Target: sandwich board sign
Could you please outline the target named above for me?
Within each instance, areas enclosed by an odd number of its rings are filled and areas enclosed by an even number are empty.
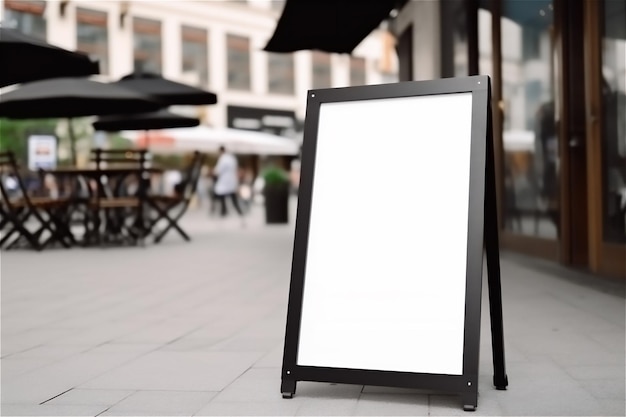
[[[299,193],[281,381],[282,396],[289,399],[295,395],[297,380],[414,388],[459,393],[465,410],[472,411],[477,407],[481,296],[483,255],[486,248],[496,389],[506,389],[508,382],[505,372],[494,168],[491,135],[490,80],[486,75],[458,78],[308,91]]]

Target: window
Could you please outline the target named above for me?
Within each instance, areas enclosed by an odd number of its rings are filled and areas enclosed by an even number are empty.
[[[109,67],[108,52],[107,14],[104,12],[90,10],[82,8],[77,8],[76,16],[77,24],[76,30],[77,38],[77,49],[82,52],[86,53],[94,60],[99,61],[100,74],[108,74]]]
[[[160,74],[162,70],[162,56],[161,33],[161,23],[157,21],[134,17],[133,22],[134,52],[134,67],[135,71],[139,71],[152,72]]]
[[[294,94],[294,60],[292,54],[270,53],[268,55],[268,74],[269,84],[268,89],[270,93],[287,94]]]
[[[195,28],[184,26],[182,28],[182,71],[186,80],[188,76],[194,80],[197,86],[208,86],[208,35],[206,29]]]
[[[366,68],[365,59],[356,57],[350,57],[350,85],[353,86],[366,85]]]
[[[28,35],[38,38],[42,40],[46,40],[46,34],[47,26],[46,21],[43,15],[46,5],[45,1],[9,0],[4,0],[5,14],[6,27],[14,28]]]
[[[245,37],[233,35],[227,35],[227,54],[228,76],[228,86],[230,89],[243,90],[250,90],[251,86],[250,67],[250,50],[249,39]]]
[[[283,9],[285,4],[285,0],[270,0],[271,5],[271,9],[277,11],[281,12]]]
[[[312,51],[312,79],[313,89],[322,88],[327,88],[331,87],[331,58],[329,54],[316,51]]]

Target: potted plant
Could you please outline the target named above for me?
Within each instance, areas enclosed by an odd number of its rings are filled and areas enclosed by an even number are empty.
[[[262,176],[264,182],[263,191],[266,219],[266,223],[271,224],[284,223],[288,223],[290,183],[288,173],[283,169],[273,166],[263,171]]]

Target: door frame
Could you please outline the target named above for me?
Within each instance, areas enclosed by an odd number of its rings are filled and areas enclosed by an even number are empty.
[[[603,17],[601,11],[603,1],[584,1],[584,8],[585,23],[584,28],[585,82],[586,108],[586,141],[588,174],[587,179],[587,195],[589,250],[589,267],[594,272],[620,279],[626,278],[626,245],[604,242],[603,237],[603,169],[602,161],[603,117],[601,90],[602,38]]]

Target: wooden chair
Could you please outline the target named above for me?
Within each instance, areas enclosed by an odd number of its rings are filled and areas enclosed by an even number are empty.
[[[159,243],[171,229],[176,230],[186,241],[190,241],[190,237],[180,226],[178,222],[185,213],[196,190],[202,167],[206,159],[206,155],[196,151],[194,152],[192,160],[185,171],[183,181],[176,188],[175,194],[170,196],[162,195],[154,195],[148,196],[147,201],[149,205],[153,210],[153,219],[151,220],[150,229],[153,230],[159,222],[164,221],[167,225],[162,229],[154,232],[155,235],[154,242]]]
[[[0,152],[0,171],[3,175],[0,184],[0,191],[2,199],[0,203],[0,212],[3,235],[0,241],[0,247],[9,249],[24,241],[35,250],[41,250],[51,243],[56,242],[67,248],[76,243],[66,220],[66,214],[70,203],[68,199],[44,197],[30,197],[20,173],[13,152]],[[5,181],[9,176],[17,187],[16,193],[11,193],[7,186]]]
[[[92,233],[99,245],[103,240],[134,243],[142,242],[148,233],[144,216],[144,210],[145,198],[148,192],[149,182],[146,170],[149,164],[150,156],[147,150],[131,149],[93,149],[91,161],[96,165],[96,184],[90,203],[92,215]],[[112,169],[120,169],[118,175],[110,175]],[[129,190],[133,184],[137,186],[135,190]],[[125,168],[129,170],[124,173]]]

